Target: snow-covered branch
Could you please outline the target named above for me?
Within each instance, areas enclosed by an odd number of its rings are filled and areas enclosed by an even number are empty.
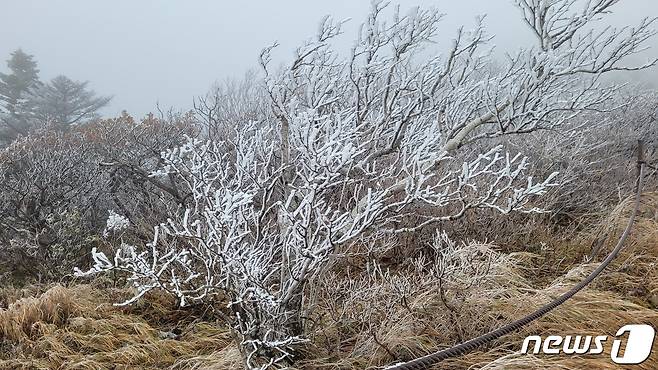
[[[261,53],[265,87],[275,120],[244,125],[236,122],[235,134],[211,140],[189,139],[183,146],[162,153],[162,167],[151,176],[165,176],[187,195],[180,210],[154,229],[153,241],[144,247],[122,244],[112,259],[94,250],[95,267],[80,275],[116,269],[128,272],[137,292],[133,300],[155,288],[167,290],[178,297],[181,305],[219,298],[228,302],[222,311],[239,340],[247,368],[258,369],[289,366],[297,346],[303,343],[307,283],[321,277],[336,252],[356,241],[369,240],[383,230],[413,232],[438,221],[455,220],[470,210],[489,208],[504,213],[515,211],[537,211],[531,200],[556,185],[556,172],[538,181],[525,173],[530,164],[522,154],[510,154],[500,146],[464,154],[464,148],[496,136],[525,133],[546,128],[559,130],[570,117],[601,106],[614,90],[602,87],[599,77],[606,72],[625,68],[620,62],[641,49],[644,41],[653,34],[648,20],[635,29],[597,33],[589,27],[617,1],[595,1],[581,14],[565,18],[575,1],[517,1],[541,46],[512,53],[501,67],[494,69],[483,18],[478,20],[473,30],[459,29],[446,54],[422,59],[426,46],[436,40],[441,14],[436,10],[415,9],[403,15],[397,7],[388,23],[383,20],[388,5],[376,0],[347,58],[334,50],[331,41],[342,34],[341,23],[325,17],[316,36],[298,48],[292,61],[279,73],[269,69],[271,46]],[[414,225],[404,224],[405,216],[421,210],[422,221]]]

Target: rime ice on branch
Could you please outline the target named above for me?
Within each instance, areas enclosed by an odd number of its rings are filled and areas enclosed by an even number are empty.
[[[613,94],[614,88],[601,86],[600,75],[613,70],[643,68],[619,65],[624,58],[642,50],[643,41],[654,34],[647,20],[634,29],[592,31],[590,24],[602,17],[616,1],[593,1],[583,12],[571,14],[575,1],[516,1],[539,44],[508,56],[504,64],[495,69],[482,19],[470,32],[460,28],[446,54],[421,60],[424,48],[436,38],[441,14],[435,10],[416,9],[405,15],[395,8],[391,19],[383,20],[387,5],[375,0],[369,17],[362,25],[347,59],[334,51],[330,41],[341,34],[341,23],[324,18],[317,36],[297,49],[293,60],[282,72],[274,73],[269,68],[271,46],[261,54],[267,92],[275,120],[249,123],[236,122],[233,134],[221,141],[190,139],[184,146],[162,153],[163,167],[151,175],[174,177],[187,194],[185,208],[155,228],[153,241],[145,247],[123,245],[112,259],[94,250],[95,265],[89,273],[111,270],[127,271],[137,291],[130,303],[152,289],[164,289],[178,297],[181,305],[222,297],[228,302],[222,313],[238,338],[246,366],[251,369],[282,367],[292,362],[296,347],[304,342],[304,317],[313,300],[307,293],[310,282],[319,279],[336,251],[356,241],[373,240],[385,233],[414,231],[436,222],[457,219],[470,209],[491,208],[501,212],[536,211],[528,202],[556,184],[556,173],[539,180],[524,176],[529,161],[520,154],[508,154],[500,145],[471,156],[458,156],[461,150],[487,138],[546,129],[559,130],[564,121],[586,110],[595,109]],[[428,210],[419,225],[399,227],[401,220],[420,206]]]

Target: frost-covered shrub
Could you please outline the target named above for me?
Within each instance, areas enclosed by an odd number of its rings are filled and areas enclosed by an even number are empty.
[[[94,152],[98,159],[98,165],[108,178],[108,197],[112,202],[101,214],[104,223],[109,209],[113,210],[132,221],[136,225],[147,225],[156,223],[181,204],[187,195],[180,190],[178,184],[170,178],[153,178],[148,175],[161,165],[160,153],[165,150],[179,146],[185,141],[186,135],[195,136],[197,132],[196,124],[190,115],[169,114],[169,116],[160,118],[150,115],[142,120],[136,120],[125,113],[118,118],[102,120],[85,126],[83,130],[87,139],[94,144]],[[142,230],[147,238],[147,230]]]
[[[5,283],[20,285],[31,283],[45,283],[72,278],[74,266],[90,262],[89,250],[97,246],[102,242],[98,236],[87,230],[81,214],[75,211],[65,211],[58,214],[50,214],[43,223],[43,228],[38,231],[32,231],[22,228],[0,247],[0,275]]]
[[[172,116],[166,119],[147,118],[141,122],[136,122],[126,114],[116,119],[109,119],[74,127],[65,132],[47,127],[35,131],[14,141],[11,145],[0,152],[0,252],[4,256],[0,274],[10,274],[25,280],[58,280],[72,273],[72,267],[85,260],[91,244],[84,240],[100,237],[106,231],[111,235],[113,227],[126,227],[123,217],[130,216],[134,225],[147,225],[161,219],[171,209],[176,209],[186,195],[176,193],[176,184],[166,179],[156,180],[147,175],[160,165],[160,151],[179,145],[185,133],[194,133],[194,125],[189,118]],[[152,229],[134,228],[131,239],[145,240],[151,237]],[[106,225],[108,211],[116,211],[121,217],[111,217],[111,225]]]
[[[120,232],[124,230],[129,226],[130,222],[126,217],[118,214],[112,210],[109,211],[109,216],[106,222],[106,226],[103,232],[103,236],[108,237],[111,233],[115,233]]]
[[[3,263],[0,273],[12,275],[17,282],[33,280],[48,281],[72,274],[71,266],[83,261],[90,244],[88,240],[96,233],[91,232],[100,221],[98,210],[104,207],[107,178],[97,165],[98,159],[94,156],[91,145],[81,134],[73,132],[65,133],[46,130],[33,132],[30,136],[17,139],[0,153],[0,251]]]
[[[384,22],[385,3],[376,1],[366,22],[360,28],[349,56],[336,52],[330,41],[341,34],[341,24],[325,18],[316,37],[297,49],[294,60],[277,74],[269,69],[271,47],[260,55],[266,91],[275,120],[236,124],[232,133],[212,140],[190,138],[161,154],[161,160],[148,159],[152,172],[136,174],[176,200],[179,207],[167,207],[168,217],[154,224],[153,238],[146,244],[122,240],[113,257],[94,249],[92,268],[77,275],[88,275],[109,271],[123,271],[135,287],[135,296],[125,302],[129,304],[155,288],[175,294],[181,305],[225,300],[217,309],[234,332],[246,366],[254,370],[289,366],[305,341],[305,319],[312,308],[314,283],[323,278],[332,261],[355,244],[373,242],[384,236],[415,232],[464,217],[468,212],[487,208],[500,213],[538,211],[532,201],[555,185],[557,172],[539,178],[528,175],[528,157],[507,151],[503,145],[477,146],[493,138],[548,129],[562,131],[569,120],[586,110],[596,108],[616,92],[599,84],[600,75],[617,69],[623,58],[639,51],[643,40],[652,34],[647,21],[630,31],[606,30],[605,39],[589,32],[591,21],[606,12],[614,2],[592,3],[578,16],[571,16],[573,2],[517,2],[538,41],[536,46],[513,53],[501,68],[493,69],[488,37],[481,22],[471,31],[460,30],[445,55],[425,58],[424,48],[438,37],[439,11],[416,9],[403,16],[396,9],[392,22]],[[555,21],[537,23],[535,15]],[[121,161],[107,164],[121,169]],[[132,222],[129,209],[121,209]]]

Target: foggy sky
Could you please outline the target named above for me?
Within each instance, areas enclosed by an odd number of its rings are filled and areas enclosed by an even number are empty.
[[[36,57],[44,81],[61,73],[77,80],[89,80],[91,88],[100,94],[115,96],[112,102],[102,113],[113,117],[124,109],[137,117],[155,109],[156,101],[164,108],[190,109],[193,97],[205,93],[213,82],[231,77],[241,77],[248,69],[257,69],[257,58],[261,49],[275,41],[281,44],[275,56],[280,61],[290,58],[295,47],[316,32],[319,20],[327,13],[337,19],[352,18],[340,40],[346,46],[350,44],[356,25],[364,19],[370,7],[370,0],[250,0],[237,1],[219,0],[110,0],[101,1],[79,0],[0,0],[0,71],[6,72],[5,61],[13,50],[20,48]],[[509,0],[399,0],[402,10],[415,5],[434,6],[447,15],[442,24],[441,39],[451,40],[457,26],[463,24],[469,29],[477,15],[487,14],[486,26],[489,32],[495,35],[494,43],[498,51],[513,50],[532,39],[521,22],[518,11]],[[635,24],[644,17],[658,17],[658,0],[623,0],[615,7],[612,22],[615,26]],[[654,39],[647,56],[658,57],[658,40]],[[641,79],[652,79],[658,70],[642,74]]]

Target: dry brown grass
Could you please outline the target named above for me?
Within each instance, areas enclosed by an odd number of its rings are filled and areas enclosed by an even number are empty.
[[[440,348],[444,348],[498,327],[536,309],[570,288],[597,266],[597,262],[583,263],[583,258],[589,255],[593,245],[599,246],[598,260],[602,259],[616,242],[627,221],[633,200],[627,199],[597,226],[575,237],[571,240],[546,250],[545,254],[513,253],[492,268],[490,283],[470,288],[457,310],[451,311],[442,300],[436,289],[431,289],[411,300],[405,307],[400,306],[386,317],[380,317],[376,328],[370,332],[357,331],[353,333],[347,328],[319,329],[316,338],[318,357],[305,362],[305,368],[342,369],[372,368],[413,358]],[[622,325],[646,323],[658,328],[658,264],[658,194],[650,193],[643,196],[640,214],[630,239],[619,257],[595,283],[553,312],[528,327],[522,332],[510,335],[482,350],[441,364],[438,369],[618,369],[607,354],[581,357],[565,356],[533,356],[518,353],[526,335],[614,335]],[[658,353],[654,354],[636,369],[658,369]],[[570,264],[564,275],[550,278],[550,274]],[[555,258],[560,252],[563,256],[557,268]],[[341,343],[333,348],[318,343]],[[385,306],[384,301],[368,303],[375,306]],[[325,303],[323,307],[335,307],[337,302]],[[328,312],[319,312],[318,317],[331,316]],[[457,294],[447,291],[448,301]],[[363,323],[348,322],[347,325],[363,326]],[[333,300],[329,294],[324,300]]]
[[[182,365],[194,359],[196,368],[212,368],[219,361],[211,355],[219,351],[230,351],[231,337],[228,331],[220,325],[201,322],[180,322],[182,333],[179,339],[163,339],[161,333],[173,329],[167,326],[159,327],[134,313],[139,308],[121,309],[110,305],[119,298],[87,285],[80,285],[70,288],[56,285],[37,297],[22,298],[10,304],[8,308],[0,311],[0,334],[3,346],[0,356],[0,368],[7,369],[158,369],[170,367],[191,368]],[[141,304],[141,310],[148,316],[154,317],[158,313],[165,319],[169,313],[175,316],[176,310],[167,311],[166,299],[152,296]]]
[[[597,225],[566,242],[554,245],[544,251],[503,253],[495,246],[483,244],[471,245],[468,253],[490,254],[488,268],[475,285],[468,286],[468,269],[459,270],[439,288],[433,280],[406,266],[373,280],[359,280],[358,276],[332,275],[321,291],[310,328],[312,341],[298,365],[299,369],[372,369],[397,361],[406,360],[476,336],[530,312],[568,289],[596,267],[596,262],[583,263],[594,245],[600,250],[595,260],[600,260],[611,248],[626,223],[631,204],[627,199]],[[68,288],[60,287],[0,290],[0,368],[16,369],[236,369],[241,367],[240,355],[228,331],[220,325],[201,320],[201,314],[177,309],[169,296],[155,294],[129,308],[115,308],[110,303],[121,301],[121,291],[79,285]],[[528,335],[613,335],[623,324],[646,323],[658,326],[658,193],[643,195],[640,216],[629,241],[619,257],[595,283],[553,312],[519,333],[512,334],[476,352],[443,363],[436,369],[617,369],[608,355],[572,357],[519,354],[523,338]],[[175,326],[183,330],[180,339],[161,339],[159,333]],[[658,369],[658,354],[654,353],[647,361],[634,369]],[[368,298],[364,301],[344,295],[348,287]]]

